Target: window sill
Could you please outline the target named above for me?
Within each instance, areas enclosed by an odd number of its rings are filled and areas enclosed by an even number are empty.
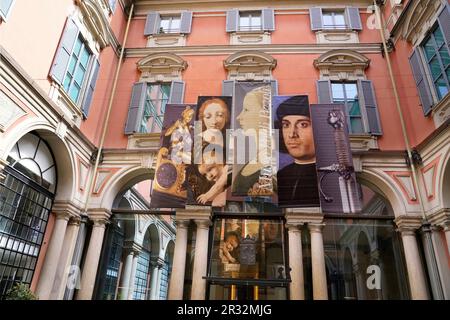
[[[164,47],[181,46],[185,46],[186,44],[186,36],[185,34],[177,33],[165,33],[163,34],[157,34],[148,36],[147,47]]]
[[[450,93],[448,93],[445,97],[438,102],[433,108],[432,112],[432,116],[436,127],[438,127],[444,123],[449,119],[450,119]]]
[[[128,136],[128,142],[127,149],[132,150],[141,150],[145,149],[148,150],[148,149],[156,151],[159,149],[160,145],[160,138],[161,134],[162,133],[159,132],[155,133],[135,133],[131,135]]]
[[[374,149],[379,149],[377,141],[378,140],[377,136],[375,136],[368,134],[350,134],[349,136],[351,147],[352,152],[362,151],[366,151]]]
[[[339,43],[339,44],[344,43],[359,43],[358,31],[351,30],[345,29],[327,29],[325,30],[321,30],[316,32],[316,40],[318,44],[330,44],[330,43],[334,44]]]
[[[271,44],[271,33],[268,31],[259,30],[255,31],[240,31],[234,32],[230,34],[230,45],[243,45],[266,44]]]

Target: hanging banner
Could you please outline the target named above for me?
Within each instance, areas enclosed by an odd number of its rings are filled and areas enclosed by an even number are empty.
[[[316,105],[311,105],[311,112],[314,136],[314,141],[316,148],[316,162],[318,177],[318,183],[321,209],[323,213],[356,213],[361,211],[360,199],[353,164],[348,132],[347,121],[344,105],[332,104],[318,104]]]
[[[278,199],[278,205],[281,207],[317,207],[320,205],[317,181],[316,162],[316,157],[312,126],[310,116],[310,112],[308,96],[304,95],[298,95],[296,96],[274,96],[273,102],[274,128],[278,130],[279,144],[279,169],[277,173]]]
[[[232,136],[230,139],[230,151],[232,155],[233,171],[231,192],[232,196],[249,196],[253,197],[264,196],[272,196],[276,190],[276,170],[273,159],[272,152],[272,133],[273,135],[271,116],[271,87],[269,83],[246,82],[235,82],[233,111]]]
[[[200,96],[198,99],[194,139],[194,160],[192,164],[187,167],[186,176],[187,178],[188,204],[197,205],[211,205],[215,207],[221,207],[225,206],[226,200],[226,191],[231,183],[231,170],[232,166],[226,163],[226,138],[227,130],[230,128],[232,97]]]
[[[151,208],[180,208],[185,207],[187,196],[187,192],[185,183],[186,167],[191,164],[192,160],[193,137],[195,105],[175,105],[167,104],[164,119],[160,142],[160,148],[158,152],[151,201]]]

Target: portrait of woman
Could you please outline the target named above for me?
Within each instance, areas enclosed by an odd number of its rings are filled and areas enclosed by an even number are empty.
[[[270,119],[270,113],[266,110],[270,109],[271,91],[270,85],[262,85],[252,89],[246,93],[242,101],[242,109],[236,117],[236,129],[242,129],[241,133],[250,138],[249,144],[256,144],[256,154],[250,154],[245,164],[241,165],[235,165],[232,187],[232,194],[238,196],[271,196],[276,185],[271,164],[271,152],[270,137],[266,136],[266,143],[261,143],[260,139],[264,138],[264,134],[269,135],[271,126]],[[243,147],[238,145],[236,147],[235,154],[246,152],[246,150],[239,150]],[[269,163],[262,161],[262,159],[269,160]],[[251,146],[245,146],[246,149]]]
[[[230,128],[231,108],[231,97],[202,96],[198,99],[196,120],[201,122],[201,148],[195,150],[197,156],[193,159],[201,159],[199,163],[192,164],[187,170],[188,182],[188,202],[191,204],[222,206],[225,204],[225,190],[231,183],[231,174],[229,180],[227,176],[230,168],[225,164],[225,138],[226,130]],[[198,128],[198,123],[195,127]]]
[[[197,119],[202,122],[202,132],[203,144],[219,144],[223,146],[225,138],[226,129],[229,129],[230,113],[230,108],[231,102],[229,101],[230,97],[199,97],[199,106]]]

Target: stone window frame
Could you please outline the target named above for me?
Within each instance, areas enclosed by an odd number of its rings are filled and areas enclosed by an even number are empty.
[[[243,81],[268,81],[273,80],[272,75],[272,70],[277,66],[277,60],[270,55],[260,51],[253,50],[249,51],[239,51],[229,56],[224,62],[224,66],[228,73],[228,80]]]
[[[314,65],[320,72],[320,80],[329,80],[333,82],[354,82],[360,80],[368,80],[365,74],[365,70],[370,66],[370,59],[358,52],[346,49],[338,49],[336,50],[331,50],[323,54],[318,58],[314,60]],[[372,149],[378,149],[377,137],[368,133],[364,134],[349,134],[352,151],[366,151]]]
[[[406,14],[405,20],[400,32],[401,37],[413,46],[412,52],[418,48],[421,48],[419,51],[421,65],[428,70],[428,66],[422,50],[422,46],[429,34],[429,31],[435,28],[438,23],[438,16],[445,5],[443,1],[429,0],[425,0],[421,1],[416,1]],[[428,74],[425,80],[426,80],[431,89],[430,92],[434,105],[431,112],[435,125],[438,127],[447,121],[450,115],[450,94],[447,94],[443,99],[439,100],[432,81]]]

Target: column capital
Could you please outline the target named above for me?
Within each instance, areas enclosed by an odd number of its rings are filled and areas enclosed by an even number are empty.
[[[70,219],[68,225],[79,226],[81,223],[81,217],[79,216],[75,217],[70,217]]]
[[[160,269],[164,266],[165,262],[164,259],[163,259],[158,256],[156,258],[156,256],[151,258],[151,262],[152,266],[157,268]]]
[[[322,230],[325,225],[324,223],[310,223],[308,224],[308,228],[310,232],[311,233],[322,233]]]
[[[290,232],[301,233],[301,229],[304,224],[304,223],[293,224],[291,223],[286,223],[285,226],[286,230],[287,228],[289,233]]]
[[[414,235],[416,230],[420,228],[422,225],[422,217],[418,216],[411,216],[403,215],[395,218],[394,221],[395,222],[397,226],[397,230],[403,234],[401,235]]]
[[[212,224],[211,220],[209,218],[207,219],[198,219],[194,220],[197,226],[197,228],[203,229],[207,229],[207,231]]]
[[[109,218],[111,217],[111,213],[108,209],[100,208],[96,208],[94,209],[89,209],[88,212],[89,219],[93,222],[95,228],[96,227],[101,227],[105,228],[106,224],[110,223],[109,222]]]
[[[80,218],[81,208],[73,202],[72,201],[64,200],[55,200],[52,207],[52,212],[56,215],[56,219],[63,219],[69,221],[69,219],[74,218]]]
[[[450,229],[450,208],[442,208],[437,211],[429,215],[428,216],[427,218],[429,222],[430,223],[434,226],[437,226],[442,228],[446,231]]]
[[[182,229],[187,229],[190,223],[190,220],[188,219],[176,219],[175,222],[176,228],[179,229],[179,228]]]
[[[124,243],[124,249],[128,254],[130,253],[134,255],[134,256],[139,255],[139,253],[142,251],[142,247],[134,242],[133,240],[126,240]]]

